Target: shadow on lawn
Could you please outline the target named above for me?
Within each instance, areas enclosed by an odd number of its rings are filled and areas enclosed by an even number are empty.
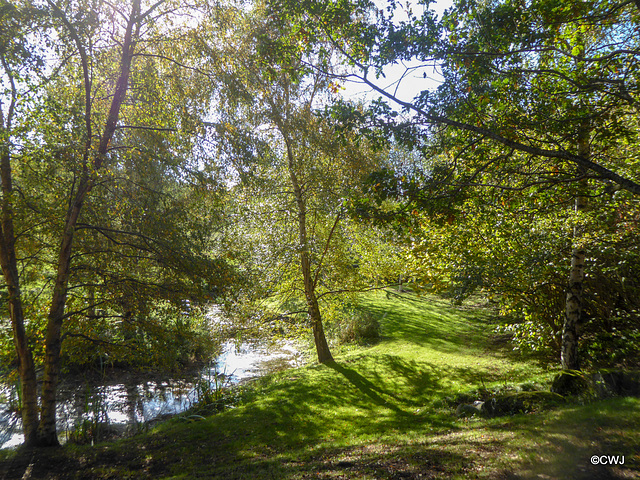
[[[361,392],[372,400],[377,405],[389,408],[398,414],[407,414],[396,405],[384,399],[382,395],[387,396],[398,400],[397,395],[383,390],[379,385],[381,383],[376,384],[367,379],[354,370],[343,366],[333,360],[332,362],[326,363],[326,366],[334,370],[342,375],[354,386]]]
[[[581,406],[576,406],[549,413],[546,419],[541,423],[535,416],[523,415],[517,416],[503,423],[490,426],[489,430],[516,431],[521,438],[517,450],[521,459],[511,466],[517,473],[512,473],[510,478],[517,479],[543,478],[581,480],[612,480],[634,478],[640,478],[640,420],[638,413],[640,402],[633,398],[615,398]],[[593,465],[591,459],[593,455],[617,457],[617,461],[624,459],[624,465],[599,464]]]
[[[314,378],[301,377],[292,382],[281,383],[265,397],[269,401],[261,401],[259,396],[243,407],[194,424],[188,433],[183,426],[170,426],[152,435],[142,448],[138,447],[137,459],[129,461],[129,465],[137,464],[155,478],[181,474],[186,478],[250,478],[254,479],[273,478],[381,478],[428,478],[438,471],[459,472],[468,467],[464,456],[448,453],[425,445],[409,446],[395,443],[394,433],[430,428],[445,429],[455,428],[453,418],[416,416],[406,408],[405,391],[391,392],[384,382],[377,383],[355,369],[335,363],[317,367]],[[381,445],[380,435],[390,439]],[[366,438],[376,439],[369,446]],[[355,446],[332,447],[351,443]]]
[[[456,366],[412,359],[389,354],[377,354],[372,358],[358,358],[358,371],[357,375],[378,389],[379,393],[392,397],[404,408],[412,408],[418,406],[424,406],[436,400],[455,393],[461,389],[465,391],[477,388],[485,382],[503,381],[506,373],[494,370],[491,365],[464,365]]]
[[[294,381],[281,383],[268,395],[269,403],[261,401],[259,396],[252,402],[246,405],[238,419],[250,425],[260,425],[267,428],[254,429],[251,440],[255,445],[268,442],[275,434],[283,447],[296,447],[304,443],[313,444],[350,434],[363,435],[374,435],[399,429],[419,429],[425,424],[438,428],[452,428],[455,418],[432,413],[425,409],[425,414],[417,416],[415,412],[416,406],[426,406],[432,401],[434,392],[442,391],[445,387],[440,384],[440,379],[423,365],[410,363],[390,356],[377,356],[373,362],[378,362],[383,372],[378,372],[363,365],[349,366],[335,362],[316,367],[312,378],[300,377]],[[389,370],[391,377],[412,374],[408,380],[397,378],[405,383],[396,385],[389,377],[383,375]],[[224,416],[234,415],[233,411]]]
[[[537,415],[521,415],[493,424],[479,423],[474,430],[460,429],[452,415],[431,412],[428,404],[421,415],[414,415],[414,406],[430,397],[424,390],[444,391],[446,387],[441,375],[423,362],[410,362],[384,355],[357,367],[335,364],[315,367],[313,376],[265,386],[266,391],[256,393],[254,400],[240,408],[203,420],[188,423],[175,420],[160,426],[156,432],[116,443],[76,449],[57,449],[41,452],[35,457],[23,456],[0,466],[0,478],[8,480],[19,479],[29,470],[30,478],[103,480],[117,478],[175,478],[268,479],[332,478],[355,479],[472,478],[489,465],[488,479],[604,479],[637,478],[640,450],[633,451],[640,422],[637,418],[638,400],[620,399],[558,411],[541,420]],[[626,455],[625,468],[594,467],[589,464],[590,455]],[[409,379],[402,389],[394,390],[389,381],[373,375],[375,363],[385,372],[395,372]],[[458,376],[471,374],[453,368],[445,374]],[[427,442],[419,440],[427,430],[435,432]],[[505,460],[506,453],[517,454],[512,460]],[[417,435],[415,442],[410,441],[412,431]]]

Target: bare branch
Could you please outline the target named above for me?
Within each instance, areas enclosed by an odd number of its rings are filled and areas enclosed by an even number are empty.
[[[161,131],[177,132],[178,130],[174,128],[162,127],[139,126],[131,125],[116,125],[116,130],[126,129],[135,130]],[[109,150],[112,150],[119,147],[113,147]],[[126,147],[129,148],[135,148],[133,147]]]
[[[330,245],[331,240],[335,230],[341,218],[343,213],[343,208],[338,213],[325,243],[325,247],[323,252],[320,258],[313,281],[313,288],[315,289],[318,281],[319,275],[321,271],[323,266],[323,262]]]

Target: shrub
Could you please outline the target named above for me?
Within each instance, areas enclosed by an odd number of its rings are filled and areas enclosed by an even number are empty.
[[[348,312],[335,328],[335,337],[339,344],[352,343],[362,343],[366,344],[373,343],[379,340],[380,336],[380,324],[376,315],[368,311],[359,309],[354,309]]]

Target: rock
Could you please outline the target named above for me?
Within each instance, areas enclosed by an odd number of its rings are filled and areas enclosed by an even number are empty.
[[[456,412],[457,417],[466,417],[474,415],[481,415],[485,417],[511,415],[548,409],[565,402],[565,398],[556,393],[545,391],[531,391],[527,392],[520,392],[496,394],[486,401],[476,401],[471,404],[465,403],[458,405]]]
[[[475,415],[481,415],[486,417],[510,415],[540,411],[555,407],[566,402],[566,397],[574,397],[583,403],[614,396],[640,396],[640,371],[606,370],[590,374],[570,370],[562,372],[555,377],[550,391],[538,390],[541,386],[532,384],[519,387],[505,387],[499,390],[480,389],[474,392],[458,394],[454,397],[447,397],[445,403],[451,406],[458,404],[456,411],[457,417],[467,417]]]
[[[610,370],[601,370],[603,371],[587,374],[577,371],[564,371],[557,375],[553,382],[551,391],[564,396],[574,396],[579,397],[585,400],[592,400],[606,398],[616,396],[640,396],[640,371]]]
[[[476,401],[472,404],[459,404],[456,410],[456,415],[459,417],[467,417],[475,415],[480,415],[484,413],[483,408],[485,402],[480,401]]]
[[[640,396],[640,372],[636,371],[608,370],[603,370],[590,375],[589,378],[593,383],[595,390],[600,398],[604,398],[614,396]]]
[[[497,395],[485,404],[488,414],[497,416],[504,415],[511,415],[521,413],[527,413],[551,408],[565,402],[565,398],[556,393],[545,391],[529,391],[510,394]]]
[[[597,393],[595,389],[594,383],[581,372],[576,370],[565,370],[557,375],[554,379],[551,388],[551,392],[556,393],[564,397],[569,396],[579,397],[585,399],[589,399],[597,397]]]

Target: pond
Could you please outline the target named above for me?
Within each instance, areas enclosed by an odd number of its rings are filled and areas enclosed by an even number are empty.
[[[263,343],[243,343],[239,345],[230,341],[223,345],[222,354],[205,368],[190,378],[141,380],[139,376],[126,375],[119,379],[99,384],[61,384],[59,391],[59,404],[57,409],[58,427],[61,443],[67,441],[72,431],[87,422],[98,422],[108,426],[111,432],[122,435],[139,431],[146,425],[155,420],[182,413],[197,403],[198,399],[196,384],[204,381],[209,383],[210,389],[222,385],[233,385],[260,375],[273,369],[296,367],[302,363],[302,357],[292,342],[282,342],[276,345],[267,345]],[[20,445],[23,441],[20,416],[10,406],[8,399],[15,398],[15,393],[9,386],[0,386],[0,442],[0,449]]]

